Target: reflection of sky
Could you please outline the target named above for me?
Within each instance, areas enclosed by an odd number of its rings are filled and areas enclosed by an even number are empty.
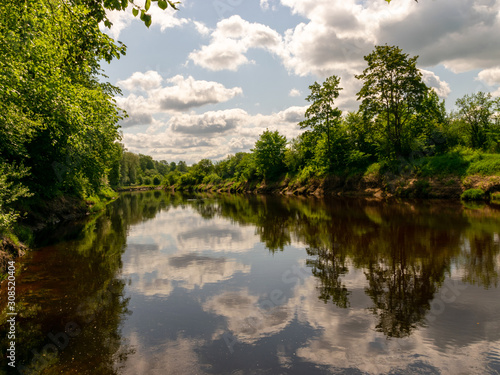
[[[231,221],[220,217],[209,220],[202,218],[193,209],[179,209],[161,212],[155,219],[131,228],[126,252],[123,258],[123,276],[130,281],[127,292],[131,298],[129,305],[133,315],[124,323],[123,333],[136,352],[129,356],[123,374],[276,373],[331,373],[331,368],[343,373],[357,373],[354,369],[370,374],[494,374],[500,372],[500,289],[485,289],[469,285],[439,313],[427,312],[427,322],[408,337],[388,339],[375,329],[379,318],[368,309],[374,304],[364,291],[369,286],[364,272],[349,264],[349,272],[341,279],[349,291],[350,306],[344,310],[318,299],[319,282],[304,265],[305,252],[301,244],[294,243],[283,251],[272,254],[260,243],[253,227],[236,225]],[[452,278],[457,281],[461,276],[452,267]]]

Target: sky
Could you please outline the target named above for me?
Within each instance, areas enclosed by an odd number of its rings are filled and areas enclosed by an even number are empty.
[[[366,66],[364,59],[377,45],[395,45],[411,56],[418,55],[417,66],[421,69],[424,81],[437,92],[449,111],[453,110],[456,99],[480,90],[500,97],[500,0],[392,0],[390,4],[382,0],[183,0],[177,12],[171,8],[163,11],[153,3],[149,12],[152,16],[152,24],[149,29],[129,11],[107,13],[114,26],[104,31],[127,46],[127,55],[102,66],[109,82],[121,88],[122,95],[115,98],[119,106],[127,111],[129,117],[121,121],[123,143],[128,151],[149,155],[158,160],[196,162],[204,158],[216,161],[241,151],[248,152],[265,129],[277,130],[290,140],[302,133],[299,124],[309,104],[306,99],[314,82],[322,83],[330,75],[340,76],[342,91],[335,104],[345,112],[358,110],[357,94],[363,83],[355,78]]]

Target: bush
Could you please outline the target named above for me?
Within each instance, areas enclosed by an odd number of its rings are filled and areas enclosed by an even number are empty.
[[[143,184],[146,185],[151,185],[151,178],[148,176],[147,176],[143,178]]]
[[[379,163],[374,163],[370,165],[369,165],[366,170],[364,174],[365,177],[372,176],[378,176],[380,173],[381,164]]]
[[[167,186],[172,186],[177,183],[180,177],[180,173],[176,171],[170,171],[165,177],[163,184]]]
[[[491,195],[491,200],[497,203],[500,203],[500,192],[496,192]]]
[[[205,184],[217,184],[221,182],[222,182],[222,178],[218,175],[215,173],[211,173],[203,178],[202,183]]]
[[[154,176],[153,180],[153,184],[155,185],[159,185],[161,184],[161,180],[160,176],[156,175],[157,176]]]
[[[473,174],[488,175],[495,175],[500,174],[500,154],[492,154],[478,153],[472,156],[470,165],[467,171],[469,175]]]
[[[485,198],[485,192],[481,189],[468,189],[462,193],[461,198],[464,200],[484,200]]]

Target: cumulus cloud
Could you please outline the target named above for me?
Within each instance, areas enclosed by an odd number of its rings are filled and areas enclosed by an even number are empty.
[[[289,95],[291,97],[297,97],[301,95],[300,91],[297,89],[294,88],[290,90]]]
[[[210,34],[210,30],[206,25],[202,23],[197,21],[193,21],[193,25],[194,24],[196,29],[201,35],[205,36]]]
[[[278,112],[266,115],[262,114],[252,115],[242,109],[237,108],[217,111],[210,111],[200,114],[190,113],[175,115],[165,122],[151,125],[150,130],[143,133],[129,134],[124,134],[123,139],[125,146],[132,152],[147,154],[159,159],[172,160],[184,160],[191,164],[204,158],[217,159],[224,159],[227,155],[242,151],[248,152],[254,145],[259,136],[267,129],[272,130],[277,130],[291,140],[302,132],[298,125],[303,119],[307,107],[293,106]]]
[[[213,111],[207,112],[201,115],[187,115],[175,116],[170,119],[170,129],[174,132],[178,132],[186,134],[195,134],[222,133],[236,128],[248,115],[246,112],[240,109],[232,109],[234,110],[218,111]]]
[[[183,111],[208,104],[213,104],[227,101],[236,96],[242,94],[242,89],[239,87],[227,88],[223,85],[219,83],[211,81],[197,80],[190,76],[185,79],[181,74],[167,80],[174,85],[151,91],[150,95],[159,101],[159,105],[162,110]]]
[[[496,67],[488,69],[483,70],[479,73],[477,78],[485,83],[489,85],[500,85],[500,66],[496,66]]]
[[[195,64],[211,70],[236,70],[241,66],[250,62],[246,55],[250,48],[259,48],[267,50],[280,58],[284,66],[291,72],[299,76],[315,75],[323,78],[333,74],[344,76],[359,73],[365,64],[363,57],[372,51],[374,46],[382,44],[397,45],[412,55],[419,54],[419,65],[430,67],[441,64],[456,72],[480,68],[491,68],[497,65],[500,57],[500,40],[497,36],[500,25],[500,0],[486,0],[482,2],[473,2],[465,0],[444,0],[437,3],[431,2],[417,3],[409,1],[392,2],[389,6],[386,2],[361,2],[354,0],[281,0],[281,4],[290,8],[293,13],[303,17],[308,21],[302,22],[280,34],[266,25],[245,21],[239,16],[233,16],[219,22],[211,35],[211,42],[200,49],[192,52],[189,57]],[[269,8],[269,1],[261,0],[261,8]],[[441,86],[443,95],[447,89]]]
[[[213,71],[226,70],[236,71],[242,65],[250,63],[245,54],[250,48],[261,48],[276,52],[281,48],[281,36],[276,31],[265,25],[257,23],[251,23],[242,19],[239,15],[235,15],[221,21],[217,25],[216,29],[212,32],[210,44],[204,46],[199,50],[195,50],[187,57],[197,65]]]
[[[177,113],[210,104],[215,104],[225,102],[244,92],[240,87],[227,88],[220,83],[212,81],[197,80],[190,76],[186,78],[180,74],[165,80],[155,71],[135,72],[128,78],[117,83],[122,88],[132,92],[127,96],[116,98],[118,105],[127,111],[129,118],[122,122],[122,126],[149,125],[153,124],[153,114],[164,112]],[[142,95],[135,94],[140,91]]]
[[[154,120],[152,114],[154,108],[149,100],[143,96],[132,93],[126,97],[116,97],[115,100],[118,106],[127,112],[128,117],[121,122],[121,126],[125,128],[138,125],[152,125]]]
[[[128,79],[118,81],[117,85],[127,90],[132,91],[136,91],[141,90],[146,91],[154,89],[159,88],[163,79],[158,72],[154,71],[148,71],[144,73],[140,72],[135,72]]]
[[[448,83],[440,79],[436,74],[432,72],[427,70],[421,69],[422,76],[423,80],[429,87],[433,88],[438,95],[441,99],[445,99],[449,94],[451,90]]]

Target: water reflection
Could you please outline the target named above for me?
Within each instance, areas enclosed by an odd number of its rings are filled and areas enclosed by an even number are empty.
[[[45,366],[49,373],[110,374],[244,374],[277,373],[290,374],[357,373],[382,374],[445,373],[494,374],[500,371],[500,294],[498,287],[500,267],[500,212],[491,207],[469,208],[451,202],[384,202],[350,199],[317,199],[223,195],[180,196],[157,191],[124,194],[99,218],[54,232],[58,243],[33,254],[22,266],[28,268],[19,281],[18,304],[22,310],[19,327],[20,356],[25,364],[33,363],[33,350],[40,352],[50,341],[49,333],[63,332],[67,322],[75,322],[82,331]]]

